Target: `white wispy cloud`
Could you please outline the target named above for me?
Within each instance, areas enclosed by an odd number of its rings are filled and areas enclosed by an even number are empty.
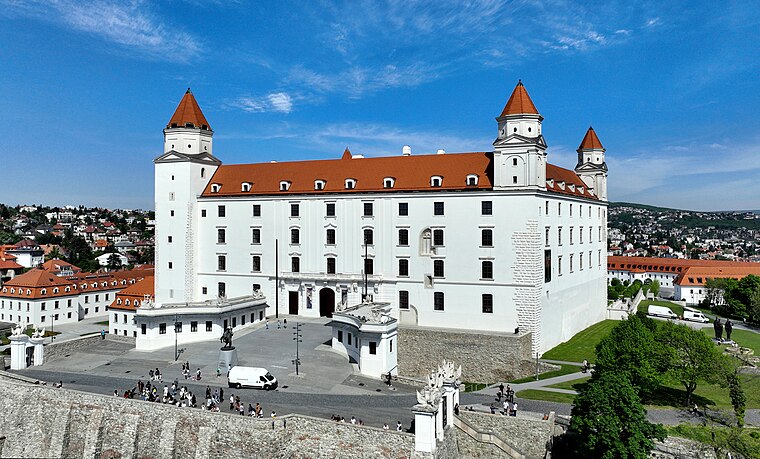
[[[173,25],[168,25],[152,11],[150,3],[137,0],[120,2],[109,0],[87,1],[65,0],[33,1],[0,0],[0,7],[5,15],[27,17],[42,21],[51,22],[65,28],[97,37],[103,40],[117,45],[124,50],[131,51],[150,58],[184,62],[200,54],[202,48],[197,38]]]
[[[230,107],[237,108],[250,113],[263,112],[278,112],[286,114],[292,112],[294,100],[292,96],[285,92],[274,92],[263,96],[258,97],[252,96],[241,96],[228,104]]]

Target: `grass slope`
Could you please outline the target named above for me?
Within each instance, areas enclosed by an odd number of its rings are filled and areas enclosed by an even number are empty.
[[[539,374],[539,380],[542,380],[573,373],[580,371],[580,367],[573,365],[560,365],[560,369]],[[524,383],[528,382],[535,381],[535,375],[518,379],[509,382],[513,384],[520,383]]]
[[[531,389],[527,389],[518,392],[515,394],[518,399],[520,398],[532,400],[539,400],[563,403],[573,403],[575,398],[575,394],[568,394],[555,392],[551,392]]]
[[[542,358],[547,359],[574,362],[582,362],[585,358],[591,362],[595,361],[595,347],[603,337],[607,335],[614,326],[620,322],[612,320],[606,320],[591,326],[575,335],[568,341],[559,345],[543,354]]]

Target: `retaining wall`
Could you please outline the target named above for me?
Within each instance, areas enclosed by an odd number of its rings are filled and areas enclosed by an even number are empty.
[[[64,341],[56,341],[45,345],[44,352],[45,350],[44,359],[47,362],[61,358],[76,352],[79,352],[97,347],[99,343],[103,341],[99,333],[96,333]],[[110,334],[106,334],[106,340],[110,341],[125,342],[134,345],[136,338],[119,336]]]

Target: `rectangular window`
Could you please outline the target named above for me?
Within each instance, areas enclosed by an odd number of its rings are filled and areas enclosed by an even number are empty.
[[[252,206],[253,216],[256,217],[260,217],[261,215],[261,205],[255,204]]]
[[[408,216],[408,203],[402,202],[403,203],[399,203],[398,210],[398,215],[401,216]]]
[[[170,210],[170,216],[173,217],[175,216],[175,212],[174,210]]]
[[[41,304],[41,311],[45,311],[46,309],[46,304],[47,303],[43,302]]]
[[[290,216],[293,217],[299,217],[300,215],[300,208],[298,203],[292,203],[290,206]]]
[[[159,334],[166,334],[166,323],[160,323],[159,326]]]
[[[205,218],[207,216],[207,212],[206,209],[202,209],[201,212],[201,217]]]
[[[257,228],[253,228],[255,229],[252,229],[252,244],[260,244],[261,242],[261,230]]]
[[[299,244],[300,242],[300,230],[296,228],[292,228],[291,231],[291,244]]]
[[[569,216],[572,217],[573,215],[573,204],[571,204],[573,203],[569,204]]]
[[[549,201],[545,201],[545,215],[548,216],[549,214]]]
[[[141,324],[141,334],[143,335],[147,334],[147,325],[145,324]]]
[[[493,233],[492,229],[482,229],[481,232],[481,245],[484,247],[492,247],[493,245]]]
[[[579,270],[583,270],[584,268],[583,257],[583,253],[579,253]]]
[[[223,282],[218,282],[218,296],[221,297],[226,297],[226,284]]]
[[[335,245],[336,243],[336,230],[334,229],[327,229],[326,232],[326,244],[329,245]]]
[[[232,317],[232,328],[238,327],[237,326],[237,317]]]
[[[173,269],[173,264],[172,262],[168,262],[168,269],[171,269],[169,270]]]
[[[182,331],[182,322],[175,322],[175,333],[181,333]]]
[[[436,246],[444,246],[444,230],[442,229],[435,229],[433,232],[433,245]]]
[[[550,227],[545,227],[545,246],[547,246],[548,247],[550,243]]]
[[[223,205],[219,205],[218,208],[218,217],[225,217],[226,215],[226,207]]]
[[[213,328],[213,324],[212,321],[206,321],[205,324],[205,328],[206,332],[211,332]]]
[[[202,287],[202,294],[205,295],[206,295],[208,290],[207,287]]]
[[[493,295],[491,294],[482,294],[482,312],[485,313],[493,313]]]
[[[545,270],[545,282],[550,282],[551,280],[551,270],[552,272],[551,262],[552,258],[551,257],[551,250],[545,250],[544,264]]]
[[[579,227],[579,243],[582,244],[583,242],[583,226]]]
[[[558,245],[561,246],[562,246],[562,227],[559,227],[558,230],[558,234],[557,232],[558,238]]]
[[[561,216],[561,203],[557,203],[557,215],[560,216]]]
[[[368,258],[364,260],[364,270],[367,275],[371,275],[375,272],[373,270],[374,264],[374,260],[369,258]]]
[[[439,311],[443,311],[444,309],[444,293],[442,292],[434,292],[434,310]]]
[[[336,272],[336,259],[332,257],[328,257],[330,258],[327,258],[327,274],[335,274]]]
[[[196,321],[191,321],[191,332],[197,332],[198,326],[198,322]]]
[[[300,258],[298,257],[292,257],[291,260],[291,272],[296,273],[300,272]]]
[[[398,233],[399,246],[408,246],[409,244],[409,231],[406,229],[400,229],[399,228]]]
[[[408,277],[409,275],[409,260],[407,259],[399,259],[398,264],[398,269],[399,273],[398,275],[402,277]]]
[[[172,243],[173,238],[171,237],[173,236],[168,236],[167,241],[168,239],[168,243]]]
[[[218,255],[218,268],[217,266],[218,271],[225,271],[226,269],[226,256],[224,255]]]
[[[222,228],[218,228],[220,229],[217,229],[217,242],[218,244],[222,244],[226,243],[226,230]]]
[[[373,341],[369,341],[369,354],[372,355],[376,355],[377,351],[376,349],[377,347],[377,343]]]
[[[482,201],[481,204],[481,214],[484,215],[492,215],[492,201]]]
[[[574,262],[573,264],[574,259],[574,255],[572,254],[570,254],[569,263],[569,270],[571,273],[574,272]]]
[[[371,229],[364,229],[364,244],[369,245],[373,245],[373,230]]]
[[[368,217],[369,217],[373,216],[373,203],[371,202],[367,202],[363,203],[363,216]]]
[[[493,278],[493,262],[491,261],[483,261],[481,264],[481,278],[483,279],[492,280]]]
[[[338,342],[342,343],[343,341],[343,332],[342,330],[338,330],[337,333],[337,338]]]
[[[257,255],[252,257],[252,271],[256,272],[260,272],[261,270],[261,257]]]
[[[335,203],[326,203],[326,216],[329,217],[335,217],[336,215],[336,210]]]
[[[439,216],[445,215],[444,214],[444,202],[434,202],[434,215]]]
[[[569,241],[570,245],[573,245],[574,241],[573,240],[573,234],[574,228],[572,227],[570,227],[569,232]]]
[[[439,278],[443,278],[445,273],[444,272],[444,261],[442,260],[434,260],[433,265],[433,276]]]
[[[558,270],[558,276],[561,276],[562,274],[562,256],[558,256],[558,260],[557,264]]]
[[[348,345],[351,345],[352,343],[352,333],[349,332],[348,335]]]
[[[407,291],[402,290],[400,291],[399,292],[399,308],[402,309],[409,309],[409,292]]]

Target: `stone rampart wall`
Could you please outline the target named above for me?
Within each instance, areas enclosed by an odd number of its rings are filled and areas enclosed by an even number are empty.
[[[262,420],[194,409],[186,409],[49,387],[21,385],[8,382],[0,385],[0,437],[5,437],[0,449],[0,457],[97,457],[106,458],[129,457],[152,458],[218,458],[231,459],[256,457],[277,458],[413,458],[414,435],[299,416],[285,416],[276,420],[274,430],[269,419]]]
[[[61,342],[57,341],[45,345],[44,352],[45,352],[44,359],[47,362],[61,358],[73,353],[91,349],[97,346],[103,340],[98,332],[97,334],[88,335]],[[119,336],[110,334],[106,334],[106,340],[111,341],[124,342],[134,344],[136,338]]]
[[[461,411],[460,416],[477,429],[483,431],[493,431],[512,446],[529,457],[544,457],[548,446],[553,436],[553,421],[545,421],[517,416],[513,417],[498,414],[494,415],[474,412]]]
[[[462,365],[463,381],[490,383],[514,379],[532,374],[535,370],[535,365],[531,360],[531,334],[520,335],[486,334],[462,332],[453,332],[435,329],[400,327],[398,331],[398,362],[400,375],[412,377],[423,377],[440,364],[443,359],[450,360]]]

